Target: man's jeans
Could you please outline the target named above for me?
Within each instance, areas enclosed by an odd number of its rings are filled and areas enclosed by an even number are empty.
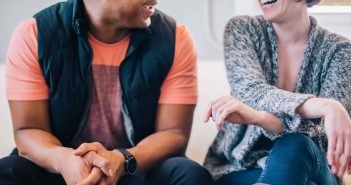
[[[120,179],[117,185],[213,185],[214,183],[211,176],[206,170],[196,163],[183,157],[174,157],[163,162],[154,169],[145,175],[141,176],[126,176]],[[0,184],[3,185],[65,185],[64,178],[60,175],[49,173],[25,158],[15,155],[10,156],[0,160]]]

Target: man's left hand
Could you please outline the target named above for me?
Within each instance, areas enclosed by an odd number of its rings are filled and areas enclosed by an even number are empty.
[[[124,175],[124,162],[125,158],[124,157],[120,152],[115,150],[111,151],[108,151],[101,143],[95,142],[93,143],[84,143],[77,148],[74,152],[74,155],[79,156],[83,156],[90,152],[95,152],[102,157],[109,161],[111,165],[111,170],[113,170],[109,173],[113,175],[111,177],[105,176],[103,177],[99,183],[99,185],[116,185],[120,177]]]

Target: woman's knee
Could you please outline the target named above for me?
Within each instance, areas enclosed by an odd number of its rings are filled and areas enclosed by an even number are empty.
[[[293,154],[308,154],[312,152],[314,152],[314,150],[318,149],[317,145],[313,142],[311,138],[303,134],[299,133],[292,133],[284,136],[277,141],[273,147],[273,150],[279,150],[285,153],[286,154],[290,153]]]
[[[312,140],[311,138],[303,134],[297,133],[291,133],[293,134],[288,134],[279,139],[274,145],[269,157],[268,161],[279,163],[284,163],[308,166],[310,166],[316,162],[317,158],[321,157],[321,152],[316,144]]]

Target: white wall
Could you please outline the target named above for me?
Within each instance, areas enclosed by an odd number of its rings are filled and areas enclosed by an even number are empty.
[[[254,9],[250,7],[256,4],[251,0],[247,1],[231,0],[160,0],[159,9],[160,9],[176,18],[178,22],[187,25],[192,33],[197,46],[200,59],[213,59],[217,60],[222,58],[222,53],[219,47],[217,45],[220,43],[214,43],[213,39],[210,35],[209,10],[213,10],[213,16],[214,18],[211,25],[214,29],[216,39],[221,39],[222,32],[225,23],[234,13],[236,11],[242,14],[254,14],[257,10],[257,5]],[[22,20],[26,18],[32,17],[32,15],[43,8],[60,1],[61,0],[12,0],[8,1],[4,0],[0,0],[0,63],[4,62],[7,48],[11,35],[17,24]]]
[[[192,33],[196,44],[200,60],[218,60],[222,59],[222,52],[221,48],[222,38],[222,34],[225,24],[229,18],[235,15],[256,15],[261,13],[256,0],[250,0],[246,1],[240,0],[159,0],[159,8],[165,12],[176,18],[178,22],[187,25]],[[22,20],[31,16],[38,11],[43,8],[60,1],[61,0],[14,0],[8,1],[4,0],[0,0],[0,63],[3,63],[4,61],[9,40],[13,31],[18,23]],[[350,38],[351,30],[350,22],[351,18],[351,14],[315,14],[320,19],[320,23],[333,31],[346,35]]]

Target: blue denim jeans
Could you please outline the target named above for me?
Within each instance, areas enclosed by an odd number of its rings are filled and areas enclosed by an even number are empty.
[[[214,185],[214,182],[210,174],[203,168],[195,162],[183,157],[174,157],[164,161],[159,164],[152,170],[144,175],[138,176],[123,176],[116,185]],[[62,175],[50,173],[26,159],[19,156],[13,155],[0,160],[0,185],[65,185]]]
[[[308,185],[312,184],[323,185],[336,185],[338,184],[335,176],[331,172],[329,166],[325,157],[316,144],[307,136],[297,133],[288,134],[279,139],[275,142],[271,151],[266,160],[266,166],[264,170],[260,169],[253,169],[234,172],[224,176],[216,181],[216,184],[221,185],[251,185],[257,182],[273,185]]]

